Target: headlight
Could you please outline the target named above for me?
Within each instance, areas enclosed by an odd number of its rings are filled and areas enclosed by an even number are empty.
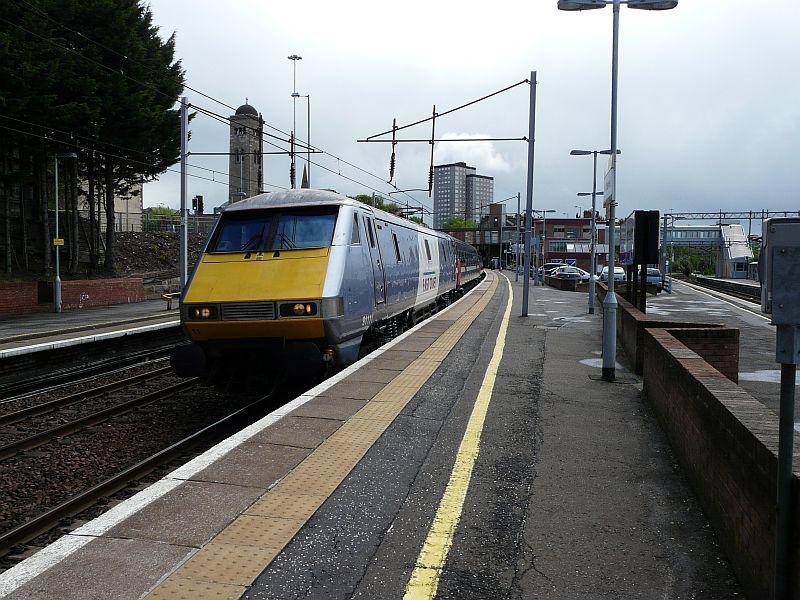
[[[215,305],[196,305],[187,307],[187,320],[209,320],[218,318],[218,307]]]
[[[318,312],[318,304],[314,301],[299,301],[297,302],[291,302],[281,303],[279,306],[279,315],[282,317],[308,317],[317,316]]]

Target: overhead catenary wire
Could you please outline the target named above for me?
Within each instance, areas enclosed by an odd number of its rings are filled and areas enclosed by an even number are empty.
[[[420,120],[401,126],[395,126],[391,129],[386,131],[369,136],[365,140],[367,141],[372,139],[421,124],[444,116],[478,103],[522,85],[531,83],[529,79],[525,79],[521,81],[461,105]],[[427,142],[428,140],[423,140]]]
[[[87,136],[66,131],[60,129],[5,115],[0,115],[0,118],[6,119],[47,130],[49,132],[56,132],[64,135],[69,136],[70,140],[58,140],[54,138],[45,138],[67,145],[75,145],[74,138],[82,139],[92,142],[136,153],[136,154],[150,157],[149,153],[110,142],[104,141],[99,138],[91,136]],[[188,167],[202,170],[228,177],[229,173],[190,163],[186,163]],[[131,157],[125,157],[109,153],[105,150],[95,147],[87,148],[84,146],[80,146],[81,149],[102,154],[107,154],[116,158],[128,159]],[[130,160],[139,164],[145,164],[152,167],[156,167],[158,165],[145,161]],[[288,189],[282,186],[264,183],[265,186],[283,190]],[[257,180],[247,177],[244,181],[251,183]],[[224,184],[224,182],[219,182],[214,179],[209,179],[209,181]],[[165,170],[173,172],[180,172],[168,168]],[[21,131],[10,128],[6,128],[15,131]],[[21,132],[24,134],[28,132]]]
[[[342,178],[385,196],[390,195],[387,191],[379,189],[364,182],[348,176],[317,162],[310,160],[304,155],[298,154],[299,158],[313,165]],[[195,103],[190,106],[205,114],[211,118],[227,125],[230,123],[230,119],[207,110],[201,111]],[[407,194],[401,190],[396,190],[408,196],[413,201],[421,206],[424,211],[428,214],[433,214],[421,201]],[[291,151],[282,147],[269,140],[264,139],[264,142],[286,153]],[[250,126],[245,126],[256,131],[256,129]],[[347,164],[347,161],[339,159]],[[334,156],[328,153],[329,156]]]
[[[151,89],[155,92],[173,101],[178,102],[172,96],[158,89],[154,84],[141,81],[121,71],[108,66],[83,54],[77,50],[68,47],[48,37],[41,35],[7,19],[0,17],[0,20],[28,34],[48,42],[52,45],[77,56],[110,72],[125,78],[135,83]],[[47,15],[43,15],[49,20],[98,46],[113,52],[124,59],[141,64],[123,54],[111,49],[64,25]],[[307,162],[364,187],[385,195],[386,193],[374,187],[342,174],[317,163],[304,158]],[[324,152],[333,158],[382,181],[383,178],[347,160],[309,144],[310,148]],[[184,81],[183,86],[193,92],[231,110],[237,110],[233,106],[227,103],[188,85]],[[271,124],[263,122],[265,126],[286,135],[290,134]],[[407,194],[403,194],[414,202],[424,207],[421,201]],[[396,185],[392,185],[395,189],[399,189]],[[195,104],[193,108],[199,108]],[[41,11],[36,11],[41,15]],[[278,147],[282,150],[288,150]]]
[[[64,145],[89,151],[96,150],[77,143],[73,140],[62,140],[50,136],[28,132],[0,124],[0,128],[20,134],[59,143]],[[140,164],[151,167],[156,167],[157,165],[125,156],[104,152],[105,155]],[[228,186],[226,182],[190,173],[187,173],[188,176],[218,184]],[[218,171],[203,167],[192,165],[195,168],[203,169],[227,176],[230,174]],[[268,184],[263,185],[283,190],[288,189],[281,186]],[[180,173],[180,169],[165,168],[165,171],[176,173]],[[256,181],[250,178],[249,182]]]
[[[310,144],[303,144],[301,139],[301,145],[304,150],[310,148],[312,152],[322,153],[383,182],[386,182],[382,177],[342,158],[332,153]],[[189,106],[197,111],[226,125],[231,123],[231,119],[204,107],[199,106],[191,102]],[[334,171],[311,160],[310,164],[321,167],[325,170],[382,194],[387,195],[387,193],[351,178],[346,177],[342,175],[340,170]],[[258,128],[237,121],[236,124],[248,130],[278,139],[286,143],[290,143],[290,139],[285,140],[264,132]],[[428,214],[432,214],[425,204],[419,200],[401,190],[394,184],[388,182],[391,187],[396,191],[402,193],[414,202],[425,208]],[[269,144],[290,154],[291,150],[283,148],[265,139],[264,141]],[[277,128],[270,126],[278,132],[291,136],[291,133],[284,132]],[[303,161],[310,162],[306,157],[300,156]],[[262,122],[267,126],[269,126],[266,122]],[[295,138],[295,144],[299,143]]]

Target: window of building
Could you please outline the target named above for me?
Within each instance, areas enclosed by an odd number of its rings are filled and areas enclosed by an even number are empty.
[[[549,241],[549,252],[567,252],[567,243],[563,242]]]
[[[565,233],[565,227],[562,225],[554,225],[553,228],[553,233],[554,237],[563,237]]]

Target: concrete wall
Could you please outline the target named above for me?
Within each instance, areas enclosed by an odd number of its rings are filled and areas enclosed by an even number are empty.
[[[652,328],[646,330],[644,341],[644,397],[656,414],[716,533],[749,598],[767,598],[771,596],[773,562],[778,426],[777,416],[678,339],[677,334],[694,343],[699,343],[703,336],[682,330]],[[794,467],[794,517],[793,548],[794,598],[800,600],[800,455],[795,454]],[[800,435],[795,435],[795,445],[800,448]]]

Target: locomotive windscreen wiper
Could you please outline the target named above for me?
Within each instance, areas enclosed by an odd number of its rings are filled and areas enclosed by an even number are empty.
[[[262,226],[258,233],[252,236],[246,243],[241,246],[240,251],[244,252],[250,250],[254,250],[258,248],[262,240],[266,224],[262,224]]]

